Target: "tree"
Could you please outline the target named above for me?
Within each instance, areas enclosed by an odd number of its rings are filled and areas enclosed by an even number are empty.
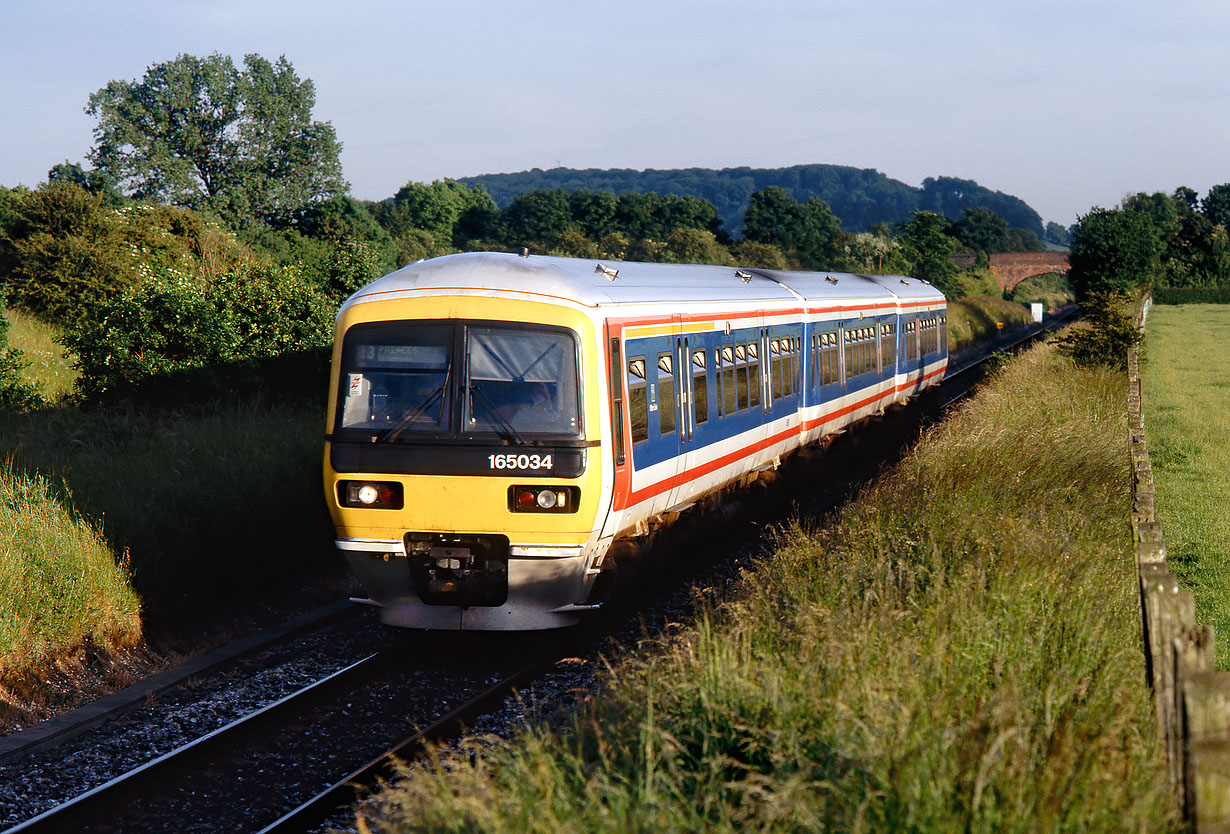
[[[284,55],[274,64],[255,54],[245,56],[243,71],[237,69],[230,58],[216,53],[204,58],[186,55],[149,67],[141,81],[113,81],[90,96],[86,113],[99,119],[89,160],[128,195],[187,207],[213,210],[233,226],[241,226],[251,217],[267,221],[347,192],[339,158],[341,147],[331,123],[314,121],[311,114],[315,99],[314,86],[309,79],[300,79]]]
[[[1070,235],[1068,230],[1061,225],[1053,221],[1051,221],[1046,224],[1044,239],[1048,242],[1063,246],[1069,245],[1070,241]]]
[[[1212,186],[1201,203],[1202,213],[1214,224],[1230,228],[1230,183]]]
[[[101,195],[105,203],[112,206],[117,206],[123,203],[123,196],[108,177],[103,172],[96,170],[85,171],[80,164],[65,162],[54,166],[48,171],[47,180],[49,184],[60,182],[75,184],[92,194]]]
[[[965,209],[963,219],[953,225],[953,231],[958,241],[966,247],[977,252],[995,253],[1008,251],[1010,246],[1008,224],[1004,219],[991,210],[979,207]]]
[[[844,239],[839,220],[823,200],[814,197],[801,205],[782,188],[772,186],[751,195],[743,231],[747,240],[775,245],[784,251],[797,253],[806,266],[814,268],[834,268],[840,264],[844,255]]]
[[[951,257],[959,247],[957,240],[949,234],[951,223],[943,215],[928,211],[912,211],[912,219],[901,226],[901,233],[897,238],[909,267],[909,274],[929,282],[946,294],[956,297],[959,293],[957,278],[958,270]]]
[[[1078,219],[1071,246],[1069,278],[1079,299],[1093,294],[1129,292],[1150,283],[1158,270],[1159,245],[1157,234],[1147,213],[1140,211],[1116,210],[1097,207]]]

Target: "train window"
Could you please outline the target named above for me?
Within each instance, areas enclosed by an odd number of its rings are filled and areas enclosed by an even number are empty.
[[[708,389],[706,359],[706,352],[702,349],[697,349],[692,352],[692,377],[693,381],[692,398],[694,409],[694,423],[698,425],[707,422],[708,414]]]
[[[621,465],[625,463],[623,402],[623,382],[620,370],[622,366],[620,340],[615,338],[610,340],[609,368],[610,372],[611,419],[614,457],[616,465]]]
[[[407,326],[399,322],[355,326],[347,332],[344,343],[338,428],[403,433],[448,431],[451,423],[449,384],[454,352],[454,327],[450,324]]]
[[[721,371],[723,396],[722,401],[722,415],[732,414],[738,412],[737,383],[737,375],[735,358],[733,348],[729,345],[721,347]]]
[[[773,339],[769,343],[770,351],[769,360],[767,364],[770,378],[770,391],[772,401],[778,401],[783,395],[784,375],[783,360],[783,349],[785,340]]]
[[[672,370],[672,355],[668,353],[659,354],[657,382],[659,426],[660,434],[665,435],[674,433],[676,426],[675,381]]]
[[[895,368],[896,358],[896,326],[894,322],[881,324],[881,355],[884,369],[891,369]]]
[[[756,343],[747,343],[748,362],[747,366],[748,378],[749,407],[753,408],[760,405],[761,393],[760,365]]]
[[[629,357],[627,375],[629,404],[628,408],[632,440],[633,444],[645,441],[648,437],[648,409],[645,358],[641,356]]]
[[[735,346],[735,353],[737,377],[737,401],[736,410],[742,411],[748,408],[748,394],[747,355],[745,345],[741,344]]]
[[[576,434],[580,429],[578,398],[575,342],[569,334],[527,328],[471,326],[466,329],[466,387],[464,423],[468,432],[488,431],[502,435],[543,434]]]

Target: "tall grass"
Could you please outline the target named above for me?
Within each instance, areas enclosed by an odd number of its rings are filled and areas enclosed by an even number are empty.
[[[10,324],[9,337],[10,346],[19,349],[30,365],[21,372],[23,380],[37,387],[43,396],[50,401],[58,401],[71,392],[77,375],[71,359],[64,353],[64,348],[54,341],[58,329],[16,309],[9,309],[3,312]]]
[[[134,646],[142,636],[139,599],[129,585],[126,566],[115,556],[94,525],[66,509],[44,478],[12,471],[11,465],[0,467],[0,604],[0,724],[6,723],[9,707],[24,698],[25,679],[37,675],[41,668],[88,644],[104,652]]]
[[[1106,371],[1077,371],[1044,346],[1007,366],[975,401],[926,437],[895,472],[857,498],[827,527],[801,521],[782,531],[777,552],[745,576],[735,597],[700,612],[695,622],[639,653],[614,662],[602,694],[588,702],[565,730],[529,727],[507,746],[473,742],[477,757],[441,752],[363,815],[370,831],[912,831],[916,832],[1161,831],[1178,829],[1155,744],[1156,731],[1144,682],[1126,512],[1128,483],[1122,377]]]
[[[1230,388],[1230,348],[1225,337],[1230,324],[1230,306],[1210,305],[1154,306],[1148,320],[1146,348],[1148,360],[1143,367],[1142,402],[1157,494],[1157,513],[1167,544],[1169,566],[1195,594],[1199,621],[1212,624],[1217,634],[1230,635],[1230,464],[1230,411],[1227,407],[1227,393]],[[1216,663],[1220,669],[1230,668],[1230,640],[1219,640]]]
[[[948,332],[949,350],[955,352],[965,349],[980,341],[994,338],[1003,330],[1010,330],[1024,326],[1032,321],[1030,310],[1019,303],[993,297],[969,297],[948,302]]]
[[[127,553],[134,586],[143,597],[147,624],[179,628],[216,612],[234,609],[277,588],[308,584],[333,568],[332,537],[321,490],[320,462],[323,408],[315,398],[297,405],[254,397],[251,401],[204,404],[174,410],[129,405],[87,410],[65,407],[24,415],[0,415],[0,443],[12,451],[14,471],[25,476],[46,476],[59,500],[98,527],[114,554]]]

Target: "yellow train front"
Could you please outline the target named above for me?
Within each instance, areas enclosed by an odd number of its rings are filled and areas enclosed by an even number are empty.
[[[542,629],[572,624],[583,609],[602,557],[595,529],[601,502],[610,503],[602,483],[600,385],[581,385],[581,369],[600,367],[594,321],[582,305],[558,296],[516,257],[456,256],[409,266],[358,291],[340,310],[336,326],[324,468],[325,490],[337,533],[336,542],[387,624],[432,629]]]

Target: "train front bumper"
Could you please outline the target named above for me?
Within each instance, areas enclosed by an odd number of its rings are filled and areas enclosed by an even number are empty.
[[[592,566],[594,557],[586,546],[514,543],[508,544],[504,575],[497,580],[506,583],[506,596],[491,598],[489,589],[478,591],[479,604],[450,604],[447,582],[424,575],[424,560],[407,551],[405,540],[347,538],[335,540],[352,570],[371,597],[361,601],[378,606],[381,622],[392,626],[447,630],[538,630],[576,624],[581,613],[598,607],[584,604],[598,571]],[[446,563],[450,554],[439,548],[431,549],[432,562]],[[499,599],[499,604],[484,604]]]

